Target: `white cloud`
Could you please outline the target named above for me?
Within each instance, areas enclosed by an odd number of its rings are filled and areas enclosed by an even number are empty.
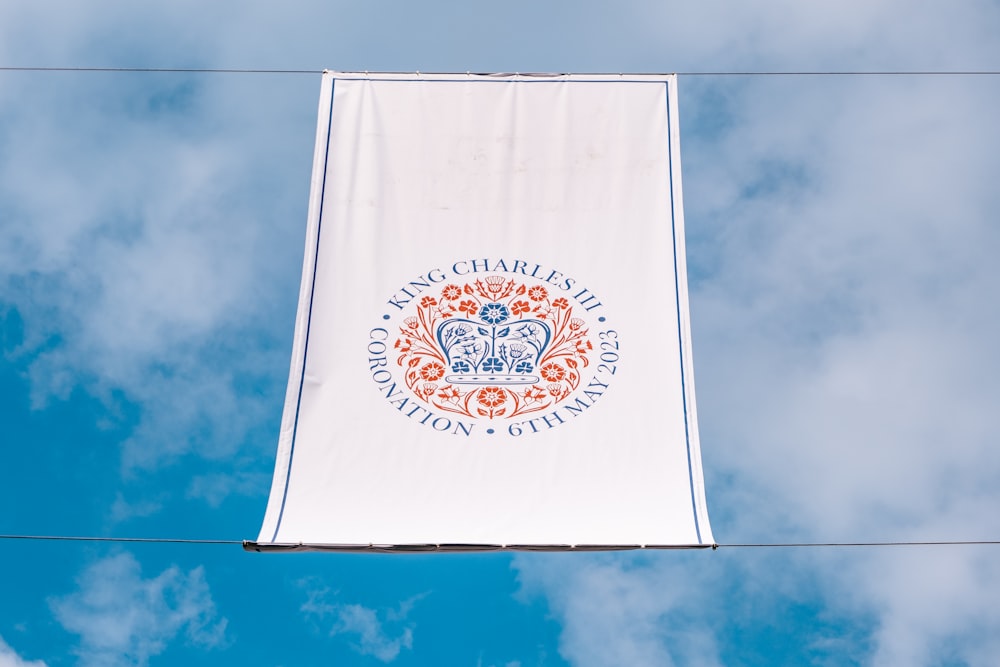
[[[162,508],[162,503],[157,500],[152,500],[148,499],[131,502],[127,501],[121,492],[118,492],[112,505],[110,511],[110,520],[115,523],[124,522],[136,518],[142,518],[151,516],[159,512]]]
[[[386,632],[376,610],[357,604],[339,605],[336,614],[336,620],[330,634],[356,636],[355,648],[363,655],[371,655],[383,662],[390,662],[397,658],[402,649],[412,649],[413,628],[406,627],[396,636],[390,637]]]
[[[1000,319],[989,304],[1000,280],[993,252],[1000,242],[992,217],[999,199],[984,177],[1000,169],[991,114],[999,93],[962,80],[918,80],[807,85],[762,86],[786,98],[746,100],[740,122],[709,156],[729,168],[727,196],[713,197],[708,173],[686,172],[700,189],[692,219],[712,225],[700,242],[717,253],[711,270],[698,281],[693,298],[702,427],[708,469],[718,473],[709,496],[719,542],[773,540],[890,540],[979,539],[996,535],[1000,457],[995,448],[993,408],[1000,393],[994,342],[1000,334]],[[988,599],[1000,591],[1000,576],[983,551],[925,549],[817,557],[809,566],[821,574],[820,597],[831,614],[851,613],[860,627],[875,619],[863,665],[935,665],[946,659],[990,665],[1000,621]],[[746,191],[775,155],[806,179],[777,179],[778,189]],[[788,145],[773,138],[780,132],[796,138]]]
[[[316,84],[306,79],[272,78],[263,81],[237,77],[80,75],[6,73],[0,84],[0,142],[6,147],[0,159],[0,303],[15,308],[24,322],[24,339],[14,356],[29,367],[36,407],[81,388],[111,404],[124,400],[140,406],[133,435],[122,444],[125,470],[156,469],[189,453],[214,459],[271,446],[277,427],[273,408],[281,395],[269,380],[285,373],[293,310],[287,296],[296,294],[310,165]],[[0,53],[10,62],[54,63],[145,62],[203,64],[221,56],[223,30],[187,18],[192,2],[143,9],[116,0],[101,0],[86,11],[57,2],[0,9]],[[245,14],[220,7],[195,9],[207,21]],[[267,435],[257,426],[275,423]]]
[[[667,54],[675,64],[672,71],[742,71],[764,69],[784,71],[834,70],[894,70],[973,69],[989,65],[991,44],[990,27],[1000,16],[1000,8],[988,0],[972,0],[962,5],[961,11],[947,11],[934,3],[897,0],[854,1],[828,4],[801,3],[790,0],[770,0],[766,2],[725,2],[670,4],[626,3],[624,10],[630,12],[636,29],[644,31],[646,39],[658,44],[658,55]]]
[[[310,592],[308,601],[300,608],[307,616],[332,624],[329,631],[330,636],[342,635],[352,639],[351,647],[362,655],[369,655],[384,663],[393,662],[404,649],[412,649],[415,624],[407,619],[414,606],[424,595],[415,596],[403,601],[395,608],[377,609],[354,603],[329,602],[330,593],[327,589]]]
[[[245,390],[287,366],[287,350],[275,348],[275,340],[290,337],[292,309],[280,307],[281,288],[294,295],[303,225],[295,213],[304,214],[309,156],[308,129],[292,139],[255,131],[261,115],[238,114],[240,84],[224,85],[231,98],[197,80],[169,77],[114,87],[97,78],[20,81],[15,77],[6,88],[16,101],[0,99],[5,121],[0,137],[7,148],[0,164],[4,230],[0,237],[0,299],[16,309],[25,323],[24,340],[16,354],[29,365],[35,406],[81,387],[111,404],[122,397],[140,406],[138,426],[122,448],[125,469],[152,469],[192,451],[216,459],[247,448],[252,429],[271,417],[261,406],[276,396]],[[278,155],[297,141],[303,146],[300,178],[275,175],[265,202],[258,193]],[[271,109],[279,115],[285,87],[279,82]],[[70,114],[64,97],[82,101]]]
[[[855,581],[863,581],[867,589],[862,595],[850,588],[845,588],[851,603],[875,607],[879,613],[879,623],[874,635],[875,650],[869,663],[875,666],[961,664],[988,666],[994,664],[1000,648],[1000,610],[996,604],[996,582],[1000,581],[1000,567],[994,553],[983,547],[964,548],[937,547],[929,552],[880,553],[848,571]],[[840,577],[841,583],[849,583],[846,577]]]
[[[514,561],[524,596],[545,595],[551,611],[563,627],[558,650],[571,664],[586,667],[621,665],[669,667],[676,664],[707,666],[719,665],[714,636],[692,605],[704,594],[704,585],[681,567],[664,564],[656,565],[629,556],[568,554],[517,555]]]
[[[185,643],[206,648],[219,648],[225,645],[226,620],[218,615],[201,567],[186,573],[174,566],[151,578],[143,578],[139,564],[131,554],[123,553],[98,561],[85,570],[78,579],[79,590],[64,597],[51,600],[50,604],[57,619],[66,630],[81,637],[76,651],[81,665],[109,667],[148,664],[150,658],[164,652],[170,643],[182,636]]]
[[[995,406],[1000,398],[1000,315],[993,306],[999,283],[996,173],[1000,173],[1000,140],[993,117],[1000,97],[995,81],[970,78],[828,78],[684,79],[681,88],[685,192],[699,412],[710,511],[717,541],[990,539],[1000,532]],[[1000,592],[1000,574],[983,548],[770,553],[766,561],[748,552],[726,557],[718,581],[700,579],[712,596],[749,597],[748,609],[687,610],[671,598],[702,565],[673,566],[674,554],[654,554],[638,568],[632,555],[603,562],[519,558],[514,561],[527,591],[543,592],[562,627],[561,652],[573,665],[616,664],[615,651],[632,651],[633,664],[701,664],[743,637],[733,631],[786,599],[806,595],[820,616],[838,618],[849,640],[823,664],[993,664],[1000,620],[992,601]],[[679,10],[665,29],[686,32],[693,49],[711,58],[721,48],[738,69],[874,68],[975,67],[997,60],[998,44],[982,32],[1000,10],[993,2],[950,8],[882,2],[818,7],[777,3],[767,7],[704,3]],[[689,650],[688,638],[670,632],[697,622],[706,648]],[[684,20],[712,11],[721,15],[701,33]],[[830,639],[817,628],[810,646],[829,646]],[[611,623],[604,652],[601,623]],[[621,612],[614,600],[635,600]],[[706,563],[719,563],[721,556],[705,553]]]
[[[22,658],[0,637],[0,667],[46,667],[46,663],[40,660],[36,661],[29,661]]]
[[[522,667],[522,663],[516,660],[514,661],[510,661],[503,664],[503,667]],[[494,664],[488,665],[484,665],[482,655],[477,660],[476,667],[498,667]]]
[[[198,475],[192,477],[186,492],[186,498],[203,499],[211,508],[219,507],[226,498],[233,494],[250,496],[256,494],[265,494],[271,477],[263,473],[253,473],[240,471],[233,473],[221,473]]]

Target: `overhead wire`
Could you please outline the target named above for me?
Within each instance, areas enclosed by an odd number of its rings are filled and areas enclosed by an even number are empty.
[[[671,545],[626,546],[625,549],[648,550],[673,549],[688,549],[775,548],[894,547],[969,546],[1000,546],[1000,540],[935,540],[933,541],[882,541],[830,542],[763,542],[719,543],[699,545]],[[6,534],[0,534],[0,540],[47,541],[111,543],[137,543],[164,544],[245,546],[253,543],[246,540],[228,539],[207,539],[138,537],[93,536]],[[589,547],[578,548],[568,546],[552,550],[567,551],[590,551],[595,549]],[[351,548],[347,551],[364,551],[364,546]],[[613,550],[619,548],[609,544],[606,550]],[[504,550],[503,547],[482,550]]]
[[[198,74],[242,74],[311,75],[322,74],[324,70],[306,69],[232,68],[137,67],[32,66],[0,66],[0,71],[13,72],[72,72],[113,73],[175,73]],[[761,76],[765,77],[798,76],[989,76],[1000,75],[1000,70],[986,70],[837,70],[825,71],[819,70],[765,71],[681,71],[673,73],[679,76],[690,77],[746,77]],[[601,74],[619,74],[616,72],[607,72]],[[403,72],[379,72],[383,74]]]
[[[176,544],[223,545],[242,545],[243,540],[207,539],[170,538],[115,537],[111,536],[84,536],[2,534],[0,540],[54,541],[87,542],[134,543]]]

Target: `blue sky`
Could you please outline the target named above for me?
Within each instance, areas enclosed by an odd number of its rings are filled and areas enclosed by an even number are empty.
[[[1000,77],[681,77],[679,90],[695,363],[708,504],[717,541],[997,539],[1000,534],[1000,466],[995,407],[1000,397],[998,207]],[[311,75],[104,74],[1,72],[0,88],[0,533],[254,538],[266,503],[288,366],[302,250],[319,77]],[[725,550],[693,553],[412,555],[245,554],[237,547],[4,541],[0,546],[0,666],[211,664],[314,665],[993,665],[1000,650],[1000,568],[994,547],[839,550]],[[0,65],[458,71],[636,72],[766,70],[998,69],[1000,4],[983,0],[948,5],[887,0],[838,2],[570,3],[217,3],[43,2],[0,5]]]

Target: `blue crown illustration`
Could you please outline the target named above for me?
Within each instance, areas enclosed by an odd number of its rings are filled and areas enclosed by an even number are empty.
[[[552,339],[552,330],[549,324],[540,319],[524,319],[510,322],[510,309],[504,304],[492,302],[482,306],[477,315],[479,321],[468,319],[447,319],[437,327],[436,338],[451,373],[445,376],[445,381],[456,384],[499,385],[512,385],[535,384],[541,379],[533,374]]]

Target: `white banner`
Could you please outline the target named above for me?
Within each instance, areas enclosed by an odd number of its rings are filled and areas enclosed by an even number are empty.
[[[697,545],[713,544],[705,503],[694,394],[683,231],[675,76],[380,75],[324,73],[322,85],[304,264],[289,382],[271,494],[256,549],[289,545],[344,548],[541,548]]]

